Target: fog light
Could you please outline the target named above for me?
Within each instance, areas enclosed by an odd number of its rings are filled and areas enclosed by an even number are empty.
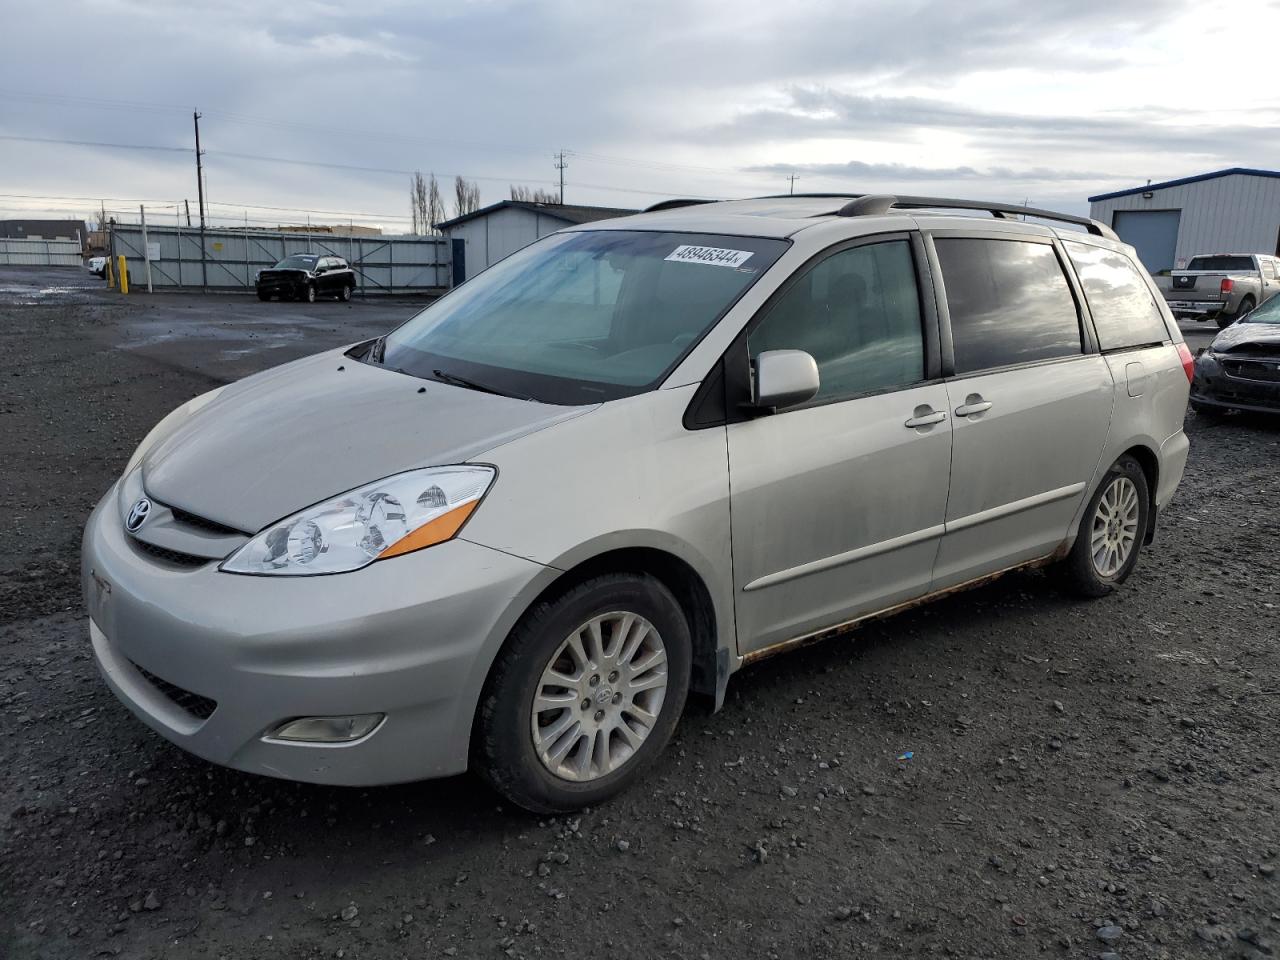
[[[330,717],[303,717],[286,722],[267,736],[271,739],[323,743],[340,743],[358,740],[372,732],[385,719],[383,713],[350,716]]]

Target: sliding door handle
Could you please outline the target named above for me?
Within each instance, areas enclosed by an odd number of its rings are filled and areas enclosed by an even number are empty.
[[[931,426],[946,420],[947,414],[943,411],[935,411],[930,407],[926,405],[921,407],[917,407],[912,417],[905,422],[904,426],[911,429]]]
[[[965,398],[965,403],[955,409],[956,416],[965,417],[982,413],[992,408],[993,404],[986,400],[979,394],[970,394]]]

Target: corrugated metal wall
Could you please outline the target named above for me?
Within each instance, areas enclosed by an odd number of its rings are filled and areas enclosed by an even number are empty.
[[[286,233],[218,228],[205,230],[205,260],[202,268],[199,230],[170,226],[148,226],[147,239],[152,252],[151,272],[154,289],[201,289],[205,274],[210,289],[253,289],[256,271],[271,267],[288,255],[308,252],[344,257],[356,272],[358,291],[365,295],[438,292],[450,286],[450,249],[446,238],[415,236],[336,236],[325,234]],[[111,237],[111,253],[128,257],[131,284],[136,288],[145,288],[144,246],[140,224],[115,224]]]
[[[1143,211],[1182,210],[1174,265],[1182,265],[1192,256],[1203,253],[1275,253],[1280,247],[1280,179],[1237,174],[1153,191],[1152,199],[1146,199],[1139,193],[1091,204],[1091,217],[1113,226],[1113,213],[1118,210]]]
[[[48,240],[0,238],[0,265],[67,266],[81,266],[83,262],[81,243],[76,240]]]
[[[471,277],[519,249],[548,234],[553,233],[569,225],[566,221],[537,212],[517,207],[507,207],[487,215],[478,217],[449,228],[449,237],[464,240],[466,255],[466,277]]]

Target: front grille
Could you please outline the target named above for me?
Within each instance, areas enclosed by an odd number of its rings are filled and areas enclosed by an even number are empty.
[[[1229,376],[1258,382],[1275,383],[1280,383],[1280,361],[1269,361],[1237,360],[1225,359],[1222,363],[1224,370]]]
[[[168,699],[189,715],[200,720],[207,720],[213,713],[217,706],[216,701],[187,690],[160,678],[134,662],[129,661],[139,674]]]
[[[166,504],[171,512],[175,520],[183,524],[191,526],[213,533],[221,535],[228,535],[245,536],[245,532],[235,528],[204,517],[199,516],[174,506]]]
[[[1280,342],[1273,343],[1246,343],[1237,345],[1233,350],[1251,358],[1269,358],[1274,357],[1280,359]],[[1230,360],[1233,351],[1223,351],[1223,356]]]
[[[135,537],[131,539],[135,547],[144,553],[173,565],[191,568],[205,565],[215,561],[209,558],[200,557],[161,547],[140,540]]]

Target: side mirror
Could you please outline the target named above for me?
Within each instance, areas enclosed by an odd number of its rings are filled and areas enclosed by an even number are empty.
[[[799,350],[776,350],[761,353],[756,359],[752,402],[754,407],[768,409],[778,409],[796,405],[812,398],[820,389],[820,378],[816,362],[809,353]]]

